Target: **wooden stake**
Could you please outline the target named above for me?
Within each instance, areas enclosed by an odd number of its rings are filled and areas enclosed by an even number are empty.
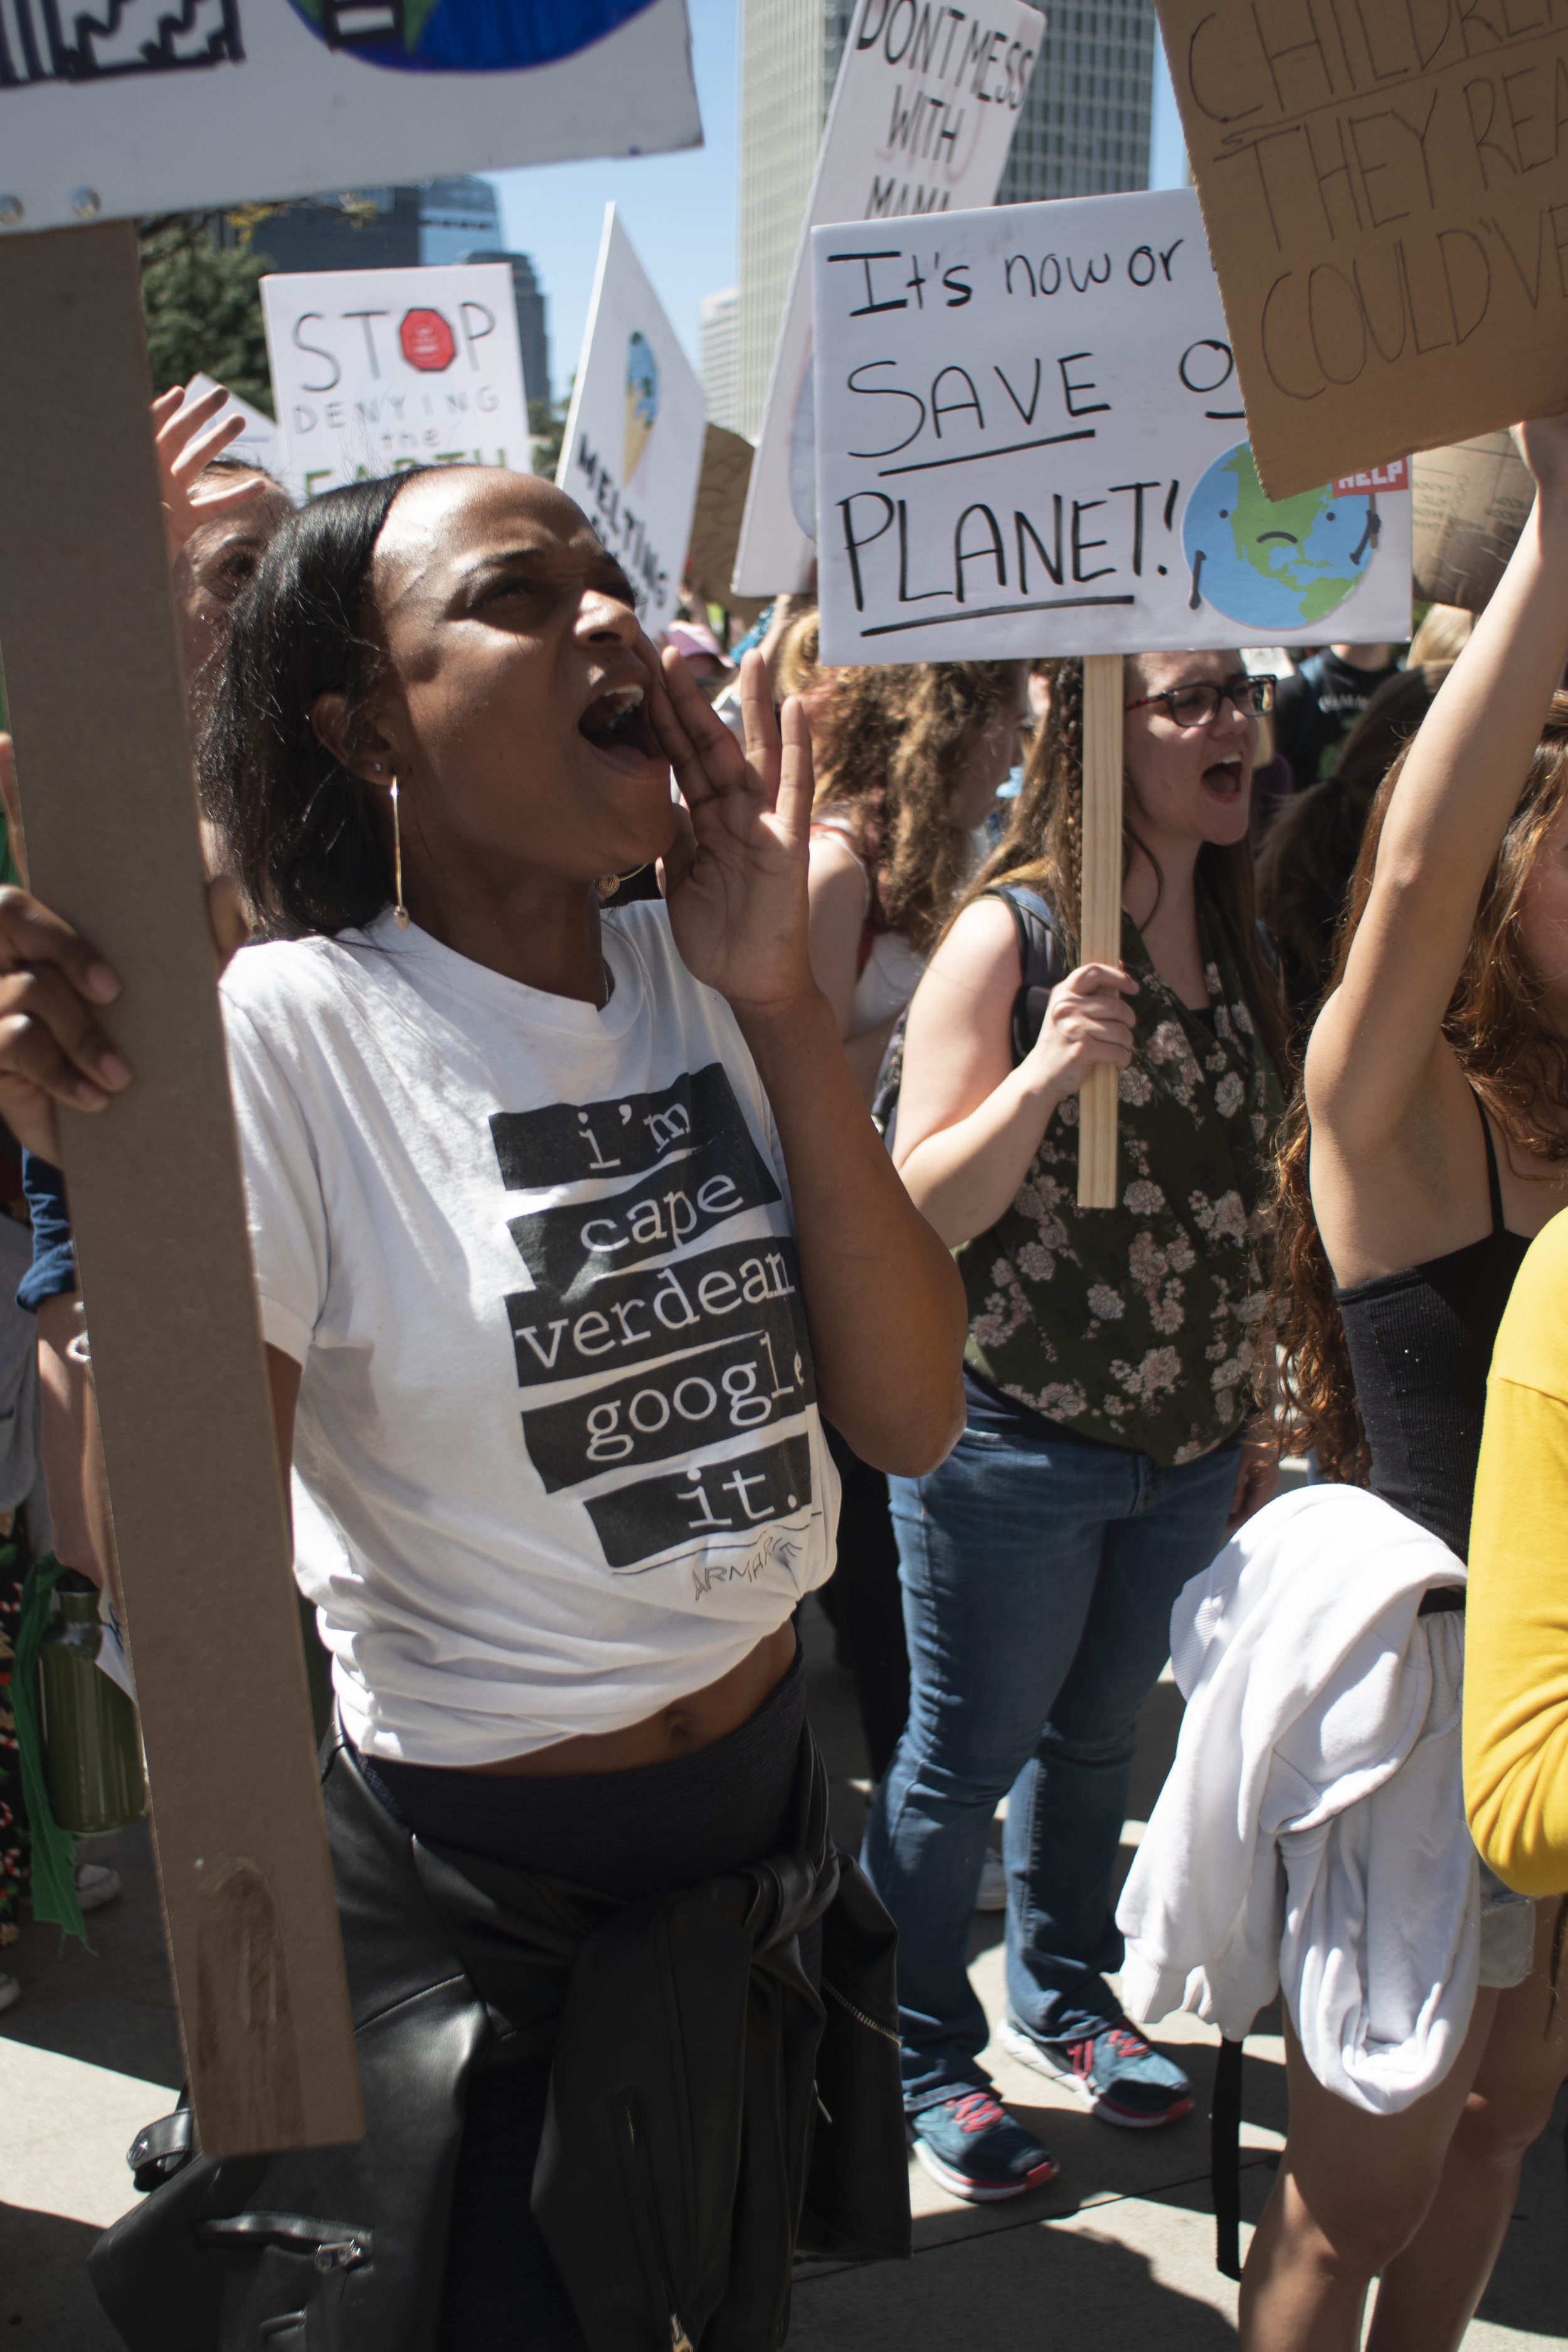
[[[1124,689],[1121,655],[1085,657],[1083,726],[1084,752],[1080,961],[1115,964],[1121,961],[1122,866],[1122,751]],[[1079,1095],[1079,1206],[1112,1209],[1117,1203],[1117,1072],[1107,1064],[1092,1070]]]
[[[62,1141],[147,1759],[166,1934],[200,2145],[215,2157],[358,2140],[363,2122],[253,1280],[216,989],[154,453],[134,234],[127,223],[0,240],[0,627],[34,887],[105,953],[123,987],[104,1022],[135,1074],[135,1085],[98,1117],[61,1112]]]

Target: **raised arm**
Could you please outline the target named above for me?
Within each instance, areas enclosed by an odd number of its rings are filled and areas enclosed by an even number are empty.
[[[1536,502],[1498,589],[1432,705],[1405,760],[1385,816],[1372,890],[1341,982],[1318,1019],[1309,1048],[1305,1077],[1315,1142],[1327,1138],[1335,1154],[1363,1162],[1401,1133],[1441,1054],[1440,1024],[1463,964],[1480,894],[1538,745],[1542,718],[1568,656],[1568,415],[1521,426],[1524,454],[1538,485]]]
[[[995,899],[980,899],[965,909],[940,946],[910,1009],[897,1129],[897,1164],[912,1199],[951,1248],[971,1239],[994,1223],[1016,1197],[1058,1106],[1078,1092],[1089,1069],[1100,1061],[1126,1068],[1131,1057],[1133,981],[1119,968],[1096,964],[1078,968],[1053,991],[1039,1038],[1021,1064],[1012,1064],[1011,1012],[1021,977],[1015,927],[1007,909]]]
[[[742,679],[747,740],[743,753],[671,654],[652,705],[691,818],[665,865],[665,886],[676,942],[691,972],[727,997],[756,1062],[782,1139],[822,1410],[864,1461],[892,1473],[921,1475],[945,1456],[963,1425],[961,1361],[966,1322],[963,1289],[950,1256],[908,1198],[870,1122],[844,1055],[833,1010],[813,977],[807,954],[806,847],[812,793],[809,730],[797,703],[785,703],[782,743],[760,657],[748,656]]]

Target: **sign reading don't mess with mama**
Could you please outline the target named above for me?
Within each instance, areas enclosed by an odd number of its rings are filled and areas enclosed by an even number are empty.
[[[1403,462],[1270,503],[1258,485],[1218,291],[1194,195],[1182,191],[995,208],[918,222],[860,222],[813,231],[822,659],[836,664],[1401,638],[1409,627],[1410,499]]]

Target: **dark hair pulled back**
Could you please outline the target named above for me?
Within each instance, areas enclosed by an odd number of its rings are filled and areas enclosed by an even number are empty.
[[[287,519],[270,541],[254,577],[235,605],[227,650],[204,731],[199,765],[204,807],[221,833],[260,930],[270,937],[331,933],[372,922],[392,900],[392,871],[369,788],[342,765],[315,734],[310,713],[319,695],[342,693],[353,720],[383,674],[384,655],[366,627],[367,584],[375,543],[409,471],[328,492]]]

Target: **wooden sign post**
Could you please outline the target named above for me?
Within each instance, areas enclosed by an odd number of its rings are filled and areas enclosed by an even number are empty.
[[[206,913],[183,680],[173,624],[133,230],[128,221],[0,242],[0,627],[33,887],[104,952],[123,985],[103,1022],[134,1073],[135,1084],[99,1116],[61,1112],[63,1149],[144,1743],[166,1935],[199,2145],[215,2157],[355,2140],[363,2120],[256,1300]]]
[[[1116,964],[1121,960],[1123,656],[1115,654],[1086,656],[1083,666],[1083,803],[1081,856],[1080,961]],[[1114,1208],[1117,1204],[1117,1071],[1108,1064],[1092,1069],[1079,1094],[1079,1206],[1084,1208]]]
[[[136,1079],[100,1116],[62,1112],[62,1139],[119,1561],[140,1699],[166,1931],[199,2142],[215,2157],[356,2140],[364,2127],[319,1785],[212,956],[155,457],[133,218],[301,193],[367,181],[394,149],[406,177],[700,144],[685,0],[655,0],[611,32],[586,0],[554,0],[543,45],[532,0],[501,0],[441,19],[458,55],[416,56],[427,21],[323,28],[307,10],[226,0],[221,27],[159,14],[158,0],[118,0],[104,20],[49,18],[0,88],[0,628],[34,886],[113,962],[123,991],[104,1020]]]

